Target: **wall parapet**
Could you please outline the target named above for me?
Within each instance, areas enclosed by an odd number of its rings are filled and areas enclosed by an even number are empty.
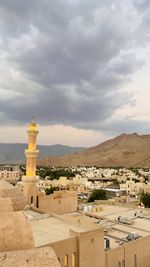
[[[70,236],[77,236],[80,240],[84,240],[92,238],[95,238],[101,236],[103,233],[103,227],[99,227],[101,228],[89,230],[87,231],[83,231],[79,229],[79,230],[71,228],[70,231]]]

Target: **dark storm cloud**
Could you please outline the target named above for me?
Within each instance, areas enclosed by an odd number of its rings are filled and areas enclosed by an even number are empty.
[[[0,100],[0,117],[1,123],[12,121],[18,123],[27,122],[32,115],[36,116],[39,122],[47,124],[59,124],[72,125],[87,129],[98,129],[103,128],[104,122],[114,114],[116,110],[126,104],[133,105],[133,98],[131,94],[125,93],[123,89],[131,80],[132,75],[145,63],[140,59],[136,58],[133,45],[137,29],[132,27],[133,19],[118,1],[80,0],[53,1],[45,0],[14,0],[10,1],[6,0],[0,0],[0,49],[2,56],[1,72],[6,78],[0,82],[0,89],[7,92]],[[140,2],[136,4],[137,9]],[[9,94],[11,91],[11,98]]]

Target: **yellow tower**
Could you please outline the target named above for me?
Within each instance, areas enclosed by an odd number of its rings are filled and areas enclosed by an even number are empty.
[[[38,207],[38,195],[37,182],[39,181],[39,177],[37,176],[36,175],[36,159],[38,155],[39,151],[36,147],[36,139],[38,132],[36,123],[34,121],[34,117],[29,125],[27,130],[28,136],[28,147],[25,151],[26,159],[26,176],[23,176],[22,180],[24,185],[24,189],[23,190],[26,200],[27,204],[31,204],[34,206]]]

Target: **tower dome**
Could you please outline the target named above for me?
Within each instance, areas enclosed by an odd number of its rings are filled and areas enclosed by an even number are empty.
[[[28,130],[37,131],[37,127],[36,123],[32,122],[28,125]]]
[[[30,132],[34,131],[32,132],[38,132],[37,129],[37,124],[35,122],[34,117],[32,117],[32,121],[31,122],[28,126],[28,131]]]
[[[1,180],[0,183],[0,198],[10,198],[12,202],[14,210],[19,211],[19,210],[23,210],[25,206],[26,202],[25,204],[25,199],[23,193],[20,189],[15,187],[11,184],[5,181]]]

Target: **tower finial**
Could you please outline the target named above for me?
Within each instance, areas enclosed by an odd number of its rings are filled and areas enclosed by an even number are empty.
[[[32,123],[35,123],[35,118],[36,117],[32,116]]]
[[[29,130],[33,131],[37,131],[37,127],[34,116],[33,115],[32,120],[28,126],[28,131],[31,131]]]

